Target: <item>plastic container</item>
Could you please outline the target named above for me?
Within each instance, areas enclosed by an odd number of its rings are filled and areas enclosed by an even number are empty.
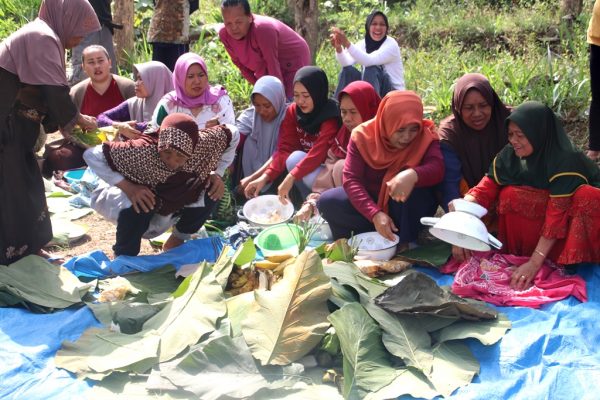
[[[390,241],[375,231],[371,232],[365,232],[352,237],[349,241],[349,244],[354,247],[356,244],[358,247],[358,251],[355,257],[355,259],[387,261],[394,257],[396,253],[399,237],[395,234],[395,241]]]
[[[299,251],[298,244],[302,230],[298,225],[292,224],[280,224],[265,229],[255,238],[255,243],[265,257],[273,255],[290,254],[294,256],[298,255]]]

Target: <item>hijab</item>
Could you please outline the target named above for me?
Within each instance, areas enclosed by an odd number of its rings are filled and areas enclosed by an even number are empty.
[[[259,169],[271,156],[276,148],[280,125],[285,115],[287,106],[284,87],[280,80],[273,76],[266,75],[258,79],[250,96],[251,100],[255,94],[259,94],[265,97],[271,104],[275,110],[276,114],[275,119],[269,122],[264,121],[256,111],[252,107],[245,111],[238,119],[237,124],[242,132],[250,132],[244,143],[242,162],[243,172],[244,176],[248,176]]]
[[[345,95],[349,96],[360,114],[363,122],[367,121],[375,117],[381,99],[371,84],[364,81],[354,81],[346,86],[338,95],[338,100],[341,104],[342,97]],[[335,138],[331,149],[333,153],[337,158],[341,159],[345,158],[347,153],[346,149],[349,141],[351,132],[343,123]]]
[[[0,45],[0,66],[10,72],[16,74],[21,82],[33,85],[57,85],[68,86],[65,69],[65,48],[69,39],[79,36],[84,37],[102,28],[92,7],[87,0],[43,0],[40,6],[38,17],[33,21],[25,25],[7,38]]]
[[[508,142],[507,136],[504,127],[504,123],[510,111],[502,102],[485,76],[477,73],[464,74],[457,82],[454,89],[451,108],[453,114],[441,122],[439,130],[440,140],[448,144],[457,154],[461,163],[462,174],[469,187],[475,186],[485,174],[495,156]],[[477,90],[484,98],[491,107],[491,115],[490,120],[483,130],[477,131],[466,125],[461,116],[461,111],[466,95],[471,90]]]
[[[308,113],[302,112],[299,107],[296,107],[296,116],[298,125],[309,134],[315,135],[319,133],[321,124],[328,119],[335,118],[339,121],[339,110],[338,105],[335,100],[328,98],[328,94],[329,86],[327,77],[325,73],[321,68],[314,66],[304,66],[297,71],[294,79],[294,83],[299,82],[303,84],[309,93],[312,99],[314,107],[312,111]]]
[[[558,118],[551,109],[539,102],[529,101],[517,107],[507,119],[504,128],[507,133],[509,121],[514,122],[524,133],[533,148],[532,154],[521,159],[515,153],[510,144],[504,147],[494,160],[489,169],[488,175],[501,185],[526,185],[541,189],[548,189],[552,197],[561,197],[570,196],[581,184],[588,184],[598,187],[600,182],[600,171],[597,165],[576,149],[566,134]]]
[[[172,73],[162,62],[156,61],[150,61],[139,64],[135,64],[134,68],[140,76],[148,93],[148,97],[144,98],[134,97],[126,99],[131,119],[140,122],[147,122],[151,120],[154,110],[162,97],[167,93],[173,90]]]
[[[387,34],[389,31],[389,25],[387,17],[383,12],[377,10],[370,13],[367,17],[365,25],[365,45],[367,53],[371,53],[374,51],[378,50],[387,38]],[[375,41],[370,35],[370,26],[375,16],[379,15],[383,17],[386,27],[386,36],[379,41]]]
[[[182,107],[193,108],[217,103],[221,97],[228,93],[222,86],[218,85],[213,86],[208,85],[201,95],[196,97],[190,97],[185,94],[185,83],[188,70],[193,64],[199,64],[203,72],[208,76],[206,65],[202,57],[192,52],[188,52],[180,56],[177,60],[174,68],[173,77],[173,85],[175,89],[166,95],[167,99]]]
[[[180,113],[174,113],[165,117],[158,131],[158,136],[152,135],[143,135],[138,139],[126,141],[112,141],[103,143],[103,152],[111,169],[115,170],[134,183],[146,185],[153,188],[175,173],[166,166],[160,158],[159,152],[166,149],[172,148],[188,156],[192,155],[198,140],[198,126],[191,116]]]
[[[434,123],[430,120],[423,119],[423,105],[420,97],[412,91],[391,91],[384,97],[379,105],[375,118],[362,123],[353,130],[351,136],[365,162],[372,168],[378,170],[386,169],[378,199],[378,206],[387,212],[388,196],[389,191],[386,183],[401,171],[419,165],[432,142],[438,140],[437,134]],[[411,143],[405,149],[397,149],[390,144],[389,139],[393,133],[406,126],[414,123],[419,124],[420,130]]]

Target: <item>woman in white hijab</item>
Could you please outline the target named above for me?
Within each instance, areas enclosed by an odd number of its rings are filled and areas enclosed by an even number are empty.
[[[173,80],[171,71],[162,63],[158,61],[151,61],[138,64],[135,64],[133,69],[135,81],[135,96],[126,100],[119,105],[99,115],[97,119],[99,126],[114,126],[118,131],[118,133],[130,139],[137,138],[146,128],[151,119],[156,106],[163,96],[173,90]]]
[[[260,176],[268,166],[271,160],[271,156],[276,148],[281,123],[285,115],[287,107],[284,88],[280,80],[272,76],[264,76],[257,80],[251,95],[252,106],[241,113],[236,122],[236,126],[245,139],[241,156],[240,188],[243,192],[248,183]]]

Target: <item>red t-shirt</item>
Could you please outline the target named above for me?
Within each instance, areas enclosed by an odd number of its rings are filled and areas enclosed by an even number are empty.
[[[117,106],[125,100],[122,95],[114,78],[111,78],[111,82],[105,93],[101,95],[94,89],[91,83],[87,86],[81,106],[80,113],[86,115],[96,117],[100,114]]]

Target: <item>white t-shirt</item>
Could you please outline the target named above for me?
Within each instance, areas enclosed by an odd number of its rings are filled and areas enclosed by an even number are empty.
[[[384,68],[385,72],[389,75],[392,87],[396,90],[403,90],[405,89],[403,64],[399,44],[392,38],[387,36],[380,48],[370,53],[366,52],[365,40],[363,39],[355,44],[351,44],[349,48],[343,49],[341,53],[336,53],[336,58],[342,67],[349,66],[357,63],[365,67],[376,65],[380,65]]]

